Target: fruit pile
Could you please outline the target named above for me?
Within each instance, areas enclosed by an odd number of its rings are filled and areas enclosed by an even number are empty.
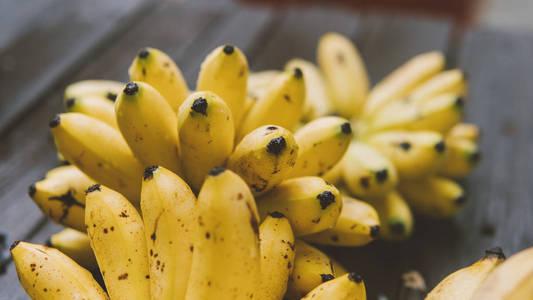
[[[411,210],[428,217],[443,218],[453,216],[465,202],[462,188],[452,180],[467,175],[479,160],[476,126],[462,123],[466,83],[461,70],[443,71],[444,57],[436,52],[419,55],[399,68],[370,90],[365,67],[355,46],[347,39],[332,32],[322,37],[318,46],[318,66],[298,58],[287,63],[285,71],[266,71],[249,74],[247,59],[239,49],[228,44],[214,49],[202,63],[195,91],[190,92],[177,65],[165,53],[153,48],[142,49],[129,67],[130,83],[95,80],[72,83],[65,91],[66,112],[55,116],[49,123],[60,157],[70,164],[50,170],[43,179],[30,187],[29,194],[46,216],[69,228],[51,238],[52,248],[18,241],[11,249],[21,284],[33,299],[128,299],[366,299],[363,279],[311,245],[363,246],[378,237],[392,241],[408,238],[413,224]],[[102,272],[106,294],[85,268]]]

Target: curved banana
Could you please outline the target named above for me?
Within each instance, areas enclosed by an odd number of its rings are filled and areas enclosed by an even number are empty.
[[[108,99],[101,96],[90,95],[86,96],[79,96],[74,98],[70,98],[65,100],[65,104],[67,112],[76,112],[84,114],[100,120],[106,123],[116,129],[118,129],[118,127],[115,115],[113,102]]]
[[[156,165],[160,165],[176,173],[180,173],[180,165],[178,136],[177,129],[177,118],[171,107],[159,92],[147,83],[141,82],[130,82],[125,87],[116,100],[115,106],[116,118],[122,135],[137,159],[145,166]]]
[[[145,233],[142,219],[134,206],[120,194],[99,184],[95,184],[87,189],[85,221],[89,238],[107,289],[111,299],[145,300],[150,298],[150,282],[148,254],[146,246]]]
[[[306,235],[322,231],[334,227],[341,212],[342,208],[342,201],[338,190],[333,186],[327,183],[321,177],[301,177],[284,181],[269,192],[258,199],[257,204],[262,219],[266,218],[267,215],[274,212],[280,212],[286,216],[289,220],[295,236],[299,236]]]
[[[276,77],[283,72],[276,70],[266,70],[264,71],[254,72],[250,72],[248,76],[247,86],[247,90],[248,98],[253,98],[251,99],[257,100],[263,98],[267,91],[271,83]]]
[[[197,92],[190,95],[180,107],[178,114],[178,135],[180,140],[182,165],[183,174],[190,186],[195,190],[199,190],[207,174],[213,167],[225,165],[227,159],[233,150],[234,142],[234,124],[231,111],[224,101],[212,92]]]
[[[268,191],[285,179],[295,165],[298,152],[298,146],[291,132],[279,126],[267,125],[256,129],[244,137],[241,142],[237,145],[234,151],[228,159],[228,168],[232,170],[242,177],[245,182],[249,185],[254,195],[261,195]]]
[[[462,178],[469,174],[478,164],[481,158],[481,153],[476,143],[470,140],[466,139],[446,138],[447,152],[446,162],[439,168],[438,173],[440,175],[451,178],[458,179]]]
[[[72,259],[83,267],[89,270],[94,271],[98,270],[98,265],[92,249],[90,245],[90,239],[86,234],[74,229],[67,228],[50,236],[48,242],[50,246],[57,249]]]
[[[467,92],[467,80],[464,73],[459,69],[453,69],[438,73],[412,90],[408,97],[414,103],[420,103],[430,99],[437,95],[451,93],[456,94],[462,97],[465,97]]]
[[[318,286],[306,295],[302,300],[328,300],[332,299],[339,300],[366,300],[366,291],[363,279],[360,275],[352,272],[331,280],[325,282]]]
[[[237,175],[231,171],[220,168],[212,168],[199,194],[196,209],[198,218],[196,231],[193,233],[194,237],[193,261],[185,300],[212,299],[224,300],[229,299],[258,299],[258,291],[260,287],[260,277],[259,219],[253,196],[245,182]]]
[[[261,263],[261,282],[257,298],[263,300],[282,300],[287,288],[288,279],[293,270],[295,253],[294,248],[294,236],[289,222],[284,215],[278,212],[273,212],[262,222],[259,228]]]
[[[173,60],[166,54],[160,50],[147,47],[140,50],[138,54],[133,61],[128,70],[131,81],[141,81],[146,83],[155,88],[164,98],[174,112],[177,112],[180,105],[185,99],[188,93],[188,88],[180,70]]]
[[[97,96],[104,97],[114,102],[118,94],[122,90],[124,83],[116,81],[106,80],[83,80],[71,84],[66,87],[64,94],[64,100],[85,96]]]
[[[67,256],[56,249],[40,245],[17,241],[11,247],[11,252],[15,265],[19,280],[24,289],[30,298],[36,300],[49,300],[53,299],[62,300],[75,300],[89,299],[93,300],[108,299],[106,294],[94,279],[91,273],[79,265]]]
[[[347,38],[337,33],[330,32],[322,36],[318,42],[317,55],[317,60],[324,75],[325,80],[329,89],[330,96],[335,108],[343,117],[350,118],[359,115],[362,109],[368,93],[369,87],[369,81],[365,65],[355,45]]]
[[[380,198],[373,199],[371,203],[379,215],[380,225],[379,237],[384,240],[393,242],[396,241],[403,241],[410,237],[413,227],[414,219],[410,207],[401,195],[395,191],[392,191]]]
[[[447,139],[465,139],[470,140],[473,142],[477,142],[479,138],[480,132],[480,130],[476,125],[468,123],[460,123],[451,128],[447,135]]]

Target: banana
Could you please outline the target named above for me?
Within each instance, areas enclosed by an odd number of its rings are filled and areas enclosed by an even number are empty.
[[[133,61],[128,70],[131,81],[141,81],[146,83],[155,88],[162,95],[174,112],[177,112],[180,105],[188,95],[188,88],[186,83],[179,68],[169,56],[160,50],[148,47],[140,50],[138,54]]]
[[[342,176],[342,168],[343,170],[342,164],[343,158],[341,158],[333,167],[322,176],[321,177],[326,181],[331,184],[336,185],[341,182]]]
[[[512,256],[490,273],[487,278],[483,281],[470,299],[473,300],[529,300],[533,294],[533,248],[528,248]]]
[[[204,183],[198,197],[196,212],[198,217],[197,228],[194,233],[194,248],[192,265],[185,300],[214,299],[222,300],[231,299],[258,299],[258,291],[260,287],[260,259],[259,236],[259,220],[253,196],[245,182],[237,175],[231,171],[220,168],[213,168]]]
[[[230,45],[224,45],[216,48],[206,57],[201,66],[197,84],[197,91],[210,91],[216,94],[225,101],[232,113],[234,122],[236,125],[240,124],[243,116],[247,94],[248,63],[245,55],[237,47]]]
[[[193,237],[195,217],[196,198],[189,187],[180,177],[163,167],[151,166],[144,171],[141,195],[141,208],[144,224],[147,246],[149,253],[151,293],[153,299],[184,299],[186,291],[188,278],[192,261]]]
[[[376,210],[379,216],[380,227],[379,236],[381,239],[392,242],[405,240],[411,236],[414,221],[410,207],[401,195],[395,191],[392,191],[381,198],[372,199],[371,203]]]
[[[337,33],[330,32],[322,36],[318,42],[317,55],[317,60],[320,67],[324,74],[325,80],[329,89],[330,96],[336,110],[344,117],[349,118],[358,116],[362,109],[368,93],[369,87],[369,81],[365,65],[355,45],[347,38]]]
[[[447,135],[448,140],[449,139],[465,139],[470,140],[474,142],[477,142],[479,138],[480,132],[479,128],[476,125],[468,123],[460,123],[451,128]]]
[[[343,205],[342,210],[335,227],[327,230],[303,237],[303,239],[309,242],[323,245],[344,246],[360,246],[365,245],[374,240],[378,235],[380,227],[379,218],[377,212],[370,204],[347,196],[342,196]]]
[[[129,82],[119,95],[115,104],[116,118],[123,137],[138,160],[145,166],[156,165],[160,165],[176,173],[180,173],[180,165],[178,136],[177,129],[177,118],[171,107],[159,92],[147,83],[139,82]]]
[[[441,94],[453,93],[465,98],[467,91],[467,83],[465,75],[460,69],[453,69],[438,73],[412,90],[408,97],[412,101],[415,103],[420,103]]]
[[[436,132],[430,131],[421,131],[411,132],[398,130],[396,131],[387,131],[370,136],[367,142],[372,146],[377,149],[394,164],[400,179],[413,179],[422,177],[435,172],[441,166],[445,159],[445,154],[446,146],[442,135]]]
[[[307,235],[325,230],[334,227],[341,212],[342,206],[342,201],[338,190],[333,186],[327,183],[321,177],[301,177],[284,181],[269,192],[258,199],[258,207],[262,221],[269,213],[280,212],[286,216],[289,220],[295,236]]]
[[[55,234],[51,235],[48,242],[49,246],[57,249],[72,259],[83,267],[89,270],[94,271],[98,270],[96,259],[90,245],[90,239],[86,234],[74,229],[67,228]]]
[[[182,171],[184,176],[191,187],[198,192],[208,172],[214,167],[225,165],[227,159],[233,150],[234,142],[234,124],[231,111],[224,101],[214,93],[210,92],[197,92],[190,95],[180,107],[178,114],[178,130],[179,142],[181,147]]]
[[[343,182],[352,194],[365,199],[379,197],[386,194],[395,187],[398,181],[397,171],[391,161],[384,156],[378,151],[372,147],[362,142],[352,142],[349,147],[342,161],[342,170]]]
[[[146,247],[145,232],[142,219],[134,206],[121,194],[99,184],[95,184],[87,189],[85,221],[89,238],[107,289],[111,299],[150,299],[150,282],[148,252]]]
[[[118,94],[122,89],[124,85],[122,82],[107,80],[85,80],[73,83],[66,87],[64,94],[64,100],[85,96],[97,96],[104,97],[114,102]]]
[[[276,77],[283,72],[276,70],[266,70],[264,71],[254,72],[250,72],[248,76],[247,86],[247,90],[248,98],[257,99],[263,98],[271,83]]]
[[[116,129],[118,129],[118,127],[115,115],[113,102],[106,98],[99,96],[90,95],[88,96],[79,96],[75,98],[70,98],[65,100],[65,104],[67,112],[76,112],[84,114],[100,120],[106,123]]]
[[[330,258],[332,267],[333,267],[333,272],[337,277],[348,273],[348,272],[339,262],[332,258]]]
[[[52,299],[63,300],[75,300],[89,299],[93,300],[108,299],[107,295],[93,278],[91,273],[79,265],[67,256],[56,249],[40,245],[17,241],[11,247],[11,252],[15,265],[19,280],[24,289],[30,298],[36,300],[48,300]]]
[[[74,166],[70,165],[58,167],[47,173],[44,179],[33,184],[29,188],[29,195],[45,215],[58,223],[85,233],[84,213],[85,215],[85,190],[95,182],[84,174]]]
[[[298,68],[303,72],[306,83],[306,87],[303,116],[303,120],[310,121],[329,114],[333,110],[324,78],[319,68],[311,62],[302,59],[296,58],[287,62],[285,66],[285,70],[291,70]]]
[[[504,262],[505,256],[501,248],[486,249],[485,256],[472,265],[461,269],[449,275],[445,278],[427,295],[426,300],[445,300],[449,299],[460,300],[470,300],[476,289],[490,273],[502,263]]]
[[[446,138],[447,152],[446,162],[438,169],[438,174],[450,178],[459,179],[469,174],[479,163],[481,156],[480,151],[476,143],[470,140],[466,139]]]
[[[242,177],[245,182],[249,185],[255,196],[260,195],[265,193],[285,179],[295,165],[298,152],[298,146],[291,132],[281,127],[271,125],[267,125],[256,129],[244,137],[241,142],[237,145],[234,151],[228,159],[228,168],[232,170]]]
[[[296,163],[289,176],[290,178],[306,176],[321,176],[334,167],[337,162],[343,157],[353,136],[353,132],[350,123],[345,119],[338,117],[322,117],[308,123],[297,131],[294,136],[297,144],[299,145],[298,156]]]
[[[257,298],[263,300],[281,300],[286,292],[288,280],[293,268],[295,255],[294,248],[294,236],[289,222],[284,215],[278,212],[273,212],[262,222],[259,228],[261,262],[260,266],[261,272],[261,282]]]
[[[327,300],[331,299],[340,300],[366,300],[366,289],[362,277],[353,272],[322,283],[306,295],[302,300]]]
[[[295,125],[299,122],[303,109],[303,105],[305,97],[305,85],[302,71],[298,68],[291,71],[286,71],[277,76],[273,79],[263,97],[259,98],[250,110],[242,122],[238,136],[238,140],[255,129],[261,126],[271,124],[277,125],[292,130]]]
[[[464,192],[460,185],[453,181],[443,177],[433,176],[415,181],[400,181],[398,188],[399,192],[404,196],[412,209],[416,212],[427,217],[438,219],[450,218],[456,215],[459,210],[463,207],[466,201],[466,197]]]

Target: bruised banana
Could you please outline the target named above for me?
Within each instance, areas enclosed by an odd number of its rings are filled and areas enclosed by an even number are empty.
[[[157,49],[148,47],[140,50],[138,54],[128,69],[129,76],[131,81],[142,81],[154,87],[164,98],[174,112],[177,112],[180,105],[185,99],[188,93],[188,88],[186,83],[179,68],[169,56],[163,52]]]
[[[321,177],[300,177],[284,181],[269,192],[258,199],[258,208],[263,220],[267,215],[274,212],[280,212],[286,216],[289,220],[295,236],[307,235],[325,230],[334,227],[341,212],[343,203],[338,190],[333,186],[327,183]]]
[[[247,92],[248,98],[254,99],[254,104],[257,99],[263,98],[266,93],[271,83],[276,77],[283,72],[276,70],[266,70],[264,71],[254,72],[250,72],[248,76],[247,87]]]
[[[476,143],[470,140],[464,139],[448,138],[446,139],[447,151],[447,155],[445,163],[439,168],[438,173],[440,175],[451,178],[458,179],[462,178],[469,174],[478,164],[481,157],[481,153]]]
[[[136,206],[139,202],[141,182],[141,177],[143,169],[118,131],[101,121],[79,113],[65,113],[58,115],[51,120],[49,124],[59,151],[70,162],[91,178],[121,193]]]
[[[98,283],[94,279],[91,273],[79,265],[66,255],[56,249],[40,245],[17,241],[11,247],[11,252],[20,283],[30,298],[36,300],[46,300],[55,299],[60,300],[83,299],[99,300],[100,299],[109,299]]]
[[[384,240],[393,242],[405,240],[411,236],[414,221],[413,220],[413,216],[410,207],[401,195],[395,191],[391,191],[383,197],[372,199],[371,203],[378,213],[380,225],[379,237]]]
[[[231,171],[223,168],[212,168],[199,193],[196,209],[197,215],[197,227],[194,233],[194,241],[193,258],[185,300],[212,299],[258,299],[258,291],[260,287],[260,277],[259,219],[253,196],[245,182],[237,175]]]
[[[131,300],[140,299],[150,299],[150,282],[148,254],[146,247],[145,233],[142,219],[134,206],[120,194],[100,184],[96,184],[87,189],[85,221],[89,238],[107,289],[111,299],[127,299]]]
[[[337,33],[327,33],[321,37],[318,44],[317,55],[317,60],[324,75],[325,80],[329,89],[330,96],[335,108],[341,116],[348,118],[359,116],[368,93],[369,87],[369,81],[365,65],[355,45],[347,38]]]
[[[467,82],[464,73],[458,69],[444,71],[435,75],[412,90],[408,97],[414,103],[421,103],[438,95],[451,93],[456,94],[462,97],[465,97],[467,92]]]
[[[476,125],[468,123],[460,123],[451,128],[447,135],[447,139],[464,139],[469,140],[473,142],[477,142],[479,138],[480,132],[479,128]]]
[[[59,224],[72,228],[85,233],[85,225],[84,221],[85,209],[85,190],[95,182],[84,174],[75,166],[70,165],[58,167],[47,173],[44,179],[33,184],[29,188],[29,195],[41,210],[44,214]]]
[[[107,80],[85,80],[73,83],[66,87],[64,94],[64,100],[85,96],[95,96],[104,97],[114,102],[116,98],[122,89],[124,85],[122,82]]]
[[[489,274],[505,260],[505,256],[501,248],[493,248],[485,251],[485,256],[472,265],[461,269],[449,275],[445,278],[427,295],[426,300],[446,300],[450,299],[459,300],[470,300],[476,290]]]
[[[88,96],[79,96],[74,98],[70,98],[65,100],[65,104],[67,112],[76,112],[84,114],[100,120],[106,123],[116,129],[118,129],[118,127],[115,115],[113,102],[108,99],[101,96],[90,95]]]
[[[328,300],[332,299],[339,300],[366,300],[366,291],[362,276],[352,272],[331,280],[325,282],[318,286],[306,295],[302,300]]]
[[[195,212],[196,198],[187,184],[178,176],[165,168],[156,166],[150,166],[144,171],[141,195],[141,207],[149,256],[151,293],[153,299],[184,299],[186,291],[188,278],[192,261],[193,237],[195,220]]]
[[[281,127],[272,125],[267,125],[256,129],[244,137],[241,142],[237,145],[234,151],[228,159],[228,168],[232,170],[242,177],[245,182],[249,185],[254,195],[260,195],[267,192],[286,178],[293,168],[295,164],[298,153],[298,146],[291,132]]]
[[[233,150],[234,142],[234,124],[231,111],[224,101],[214,93],[210,92],[197,92],[190,95],[180,107],[178,114],[178,131],[179,141],[181,149],[182,169],[183,174],[187,181],[194,190],[199,190],[208,172],[214,167],[225,165],[227,159]]]
[[[154,88],[148,84],[143,82],[129,82],[125,87],[116,100],[115,106],[116,118],[122,135],[137,159],[145,166],[156,165],[160,165],[176,173],[180,173],[180,165],[178,135],[177,130],[177,119],[175,114],[170,106],[161,94]]]
[[[261,282],[257,298],[263,300],[282,300],[286,291],[289,277],[293,270],[295,253],[294,248],[294,236],[289,222],[285,216],[278,212],[273,212],[262,222],[259,228],[260,246],[261,262],[260,266],[261,272]]]
[[[72,259],[83,267],[91,271],[95,271],[98,270],[97,262],[90,244],[90,239],[86,234],[74,229],[67,228],[55,234],[51,235],[47,243],[50,246],[57,249]]]

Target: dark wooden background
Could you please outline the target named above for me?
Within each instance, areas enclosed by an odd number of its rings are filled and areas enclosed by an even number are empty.
[[[190,1],[183,3],[125,0],[108,1],[104,0],[46,0],[22,2],[17,0],[2,0],[1,4],[0,33],[0,231],[5,234],[7,243],[20,239],[40,243],[61,228],[45,219],[27,195],[28,186],[57,164],[47,124],[51,117],[62,110],[62,92],[66,85],[77,80],[97,78],[127,80],[127,68],[140,47],[149,45],[162,49],[176,60],[188,81],[190,88],[194,86],[200,63],[211,49],[225,43],[234,43],[247,54],[252,69],[281,68],[288,59],[297,56],[314,61],[316,44],[320,35],[333,29],[352,38],[362,52],[373,83],[415,54],[435,49],[444,51],[450,58],[450,67],[461,67],[470,74],[470,96],[467,102],[467,120],[480,126],[483,133],[481,146],[484,158],[480,166],[464,183],[469,193],[469,205],[455,220],[440,222],[417,220],[414,236],[410,241],[400,244],[375,243],[363,248],[327,248],[327,252],[340,260],[351,270],[359,272],[365,279],[370,300],[385,295],[393,299],[400,274],[409,269],[421,270],[431,288],[446,274],[479,258],[487,247],[501,246],[508,255],[533,244],[533,146],[533,80],[533,35],[519,32],[503,32],[480,28],[469,29],[462,39],[451,38],[452,24],[443,20],[392,14],[363,14],[319,6],[315,7],[290,6],[281,11],[236,4],[229,1]],[[7,260],[5,274],[0,276],[0,299],[28,299],[17,280],[13,264]]]

